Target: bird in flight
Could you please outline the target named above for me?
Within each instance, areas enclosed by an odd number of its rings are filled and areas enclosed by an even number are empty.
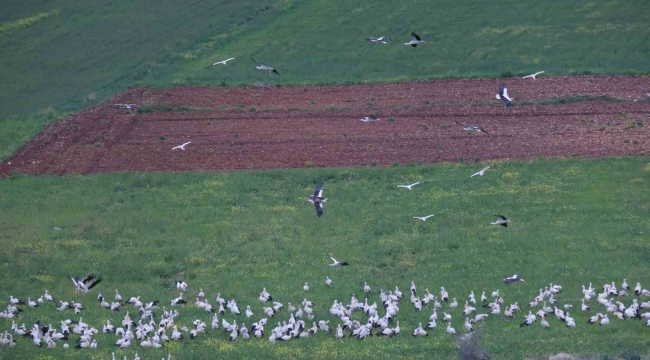
[[[228,59],[213,63],[213,64],[205,68],[206,69],[207,69],[213,66],[220,64],[226,65],[228,61],[234,60],[236,58],[230,58]]]
[[[493,222],[492,222],[489,224],[496,225],[500,225],[506,227],[509,225],[506,225],[512,221],[507,219],[504,216],[500,215],[494,215],[497,217],[497,221]]]
[[[412,39],[408,42],[403,45],[409,45],[415,47],[417,47],[417,45],[422,43],[426,43],[426,41],[422,41],[420,37],[420,36],[413,32],[412,33]]]
[[[192,141],[188,141],[190,142],[187,142],[183,144],[172,148],[171,150],[180,149],[184,151],[185,150],[185,146],[191,143],[192,143]]]
[[[251,60],[260,64],[259,66],[256,66],[256,69],[260,70],[264,70],[269,72],[269,76],[271,76],[271,73],[276,73],[279,77],[280,75],[274,68],[267,65],[254,59],[251,56]]]
[[[428,218],[433,217],[441,214],[431,214],[433,215],[429,215],[421,217],[412,217],[412,219],[415,219],[423,221],[423,222],[427,220]]]
[[[377,37],[372,37],[366,38],[366,42],[367,41],[375,43],[387,44],[387,41],[391,39],[381,36],[383,37],[375,38]]]
[[[530,75],[524,76],[520,79],[524,79],[529,78],[536,79],[536,76],[545,72],[546,71],[541,71]]]
[[[416,185],[420,184],[420,182],[415,182],[415,183],[408,185],[397,185],[398,188],[407,188],[408,190],[412,190],[412,187]]]
[[[314,194],[309,196],[309,197],[308,201],[314,204],[316,209],[317,214],[319,217],[323,215],[323,207],[322,203],[327,201],[327,198],[323,198],[322,193],[322,185],[317,185]]]
[[[367,116],[361,119],[362,122],[371,122],[377,121],[381,120],[379,119],[374,116],[370,115],[371,116]]]
[[[493,166],[489,166],[469,176],[465,181],[467,181],[473,177],[476,176],[484,176],[485,171],[492,167]]]
[[[463,127],[464,125],[464,130],[468,131],[472,131],[483,132],[489,135],[490,134],[486,131],[485,131],[483,127],[469,125],[463,122],[462,125]],[[459,123],[457,122],[456,122],[457,124]]]
[[[338,261],[329,254],[327,252],[325,255],[329,257],[332,261],[333,263],[328,265],[331,267],[343,267],[348,265],[350,264],[344,261],[342,262]]]
[[[503,279],[503,282],[507,285],[511,284],[511,283],[519,281],[524,282],[526,282],[525,281],[521,275],[517,274],[514,275]]]
[[[88,275],[80,279],[77,277],[69,277],[72,281],[75,286],[75,290],[80,291],[85,293],[89,292],[92,288],[102,281],[102,279],[98,278],[94,275]]]
[[[515,105],[512,103],[512,99],[508,96],[507,91],[505,84],[501,84],[499,88],[499,92],[496,96],[496,98],[501,100],[505,103],[507,107],[511,107]]]
[[[123,104],[120,103],[116,104],[112,104],[112,106],[117,107],[121,107],[125,109],[129,109],[140,106],[137,104]]]

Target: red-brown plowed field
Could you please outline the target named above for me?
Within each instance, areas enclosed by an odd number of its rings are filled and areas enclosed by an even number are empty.
[[[404,163],[489,159],[527,159],[543,156],[569,156],[592,157],[648,154],[650,147],[650,102],[646,98],[650,88],[650,77],[579,76],[531,79],[506,79],[509,95],[520,105],[508,109],[495,97],[501,80],[453,80],[369,85],[220,88],[186,87],[168,89],[134,88],[103,104],[48,127],[13,157],[0,165],[1,176],[16,172],[35,174],[81,174],[122,171],[156,171],[227,170],[265,168],[290,168],[310,166],[355,166],[375,163],[383,167],[397,162]],[[604,95],[628,101],[623,102],[591,101],[546,105],[526,105],[521,103],[548,100],[555,97]],[[140,113],[110,106],[114,103],[135,103],[143,105]],[[455,122],[483,126],[488,133],[468,133]],[[370,124],[361,122],[361,117],[376,113],[381,120]],[[170,148],[191,140],[185,151]]]

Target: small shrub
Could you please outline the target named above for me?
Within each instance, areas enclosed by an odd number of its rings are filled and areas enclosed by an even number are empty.
[[[506,72],[501,73],[501,78],[510,78],[514,76],[514,74],[512,72],[508,71]]]
[[[381,115],[383,113],[379,110],[375,110],[373,113],[374,116],[377,117]]]
[[[446,123],[444,123],[441,125],[442,129],[446,129],[450,127],[450,125]]]
[[[249,112],[256,112],[257,111],[255,107],[251,107],[247,110],[249,110]]]
[[[313,99],[311,102],[312,105],[315,105],[316,103],[315,99],[314,101]]]
[[[430,101],[426,100],[425,99],[424,104],[429,105],[430,105]]]
[[[305,163],[305,167],[309,168],[313,167],[313,163],[310,161],[306,161]]]
[[[345,133],[342,135],[346,138],[349,136],[347,135],[349,134]]]
[[[391,166],[395,168],[400,166],[398,165],[400,165],[398,161],[396,161],[392,164],[393,165]]]
[[[378,162],[377,160],[373,160],[372,162],[371,160],[370,166],[374,167],[378,166]]]
[[[476,162],[480,162],[481,160],[481,158],[479,157],[475,157],[474,160]]]
[[[624,143],[628,144],[631,142],[628,140],[624,140]]]
[[[45,110],[45,114],[47,119],[51,121],[57,118],[57,115],[55,110],[52,106],[48,106]]]
[[[393,123],[395,119],[393,118],[395,117],[389,117],[387,121],[392,123],[392,121]]]
[[[641,355],[627,350],[623,350],[622,352],[621,350],[621,357],[625,360],[640,360],[642,359]]]
[[[624,128],[624,130],[632,129],[636,127],[636,122],[632,119],[627,119],[626,124]]]
[[[635,145],[639,144],[640,143],[636,140],[634,140],[631,142]]]
[[[458,341],[460,343],[458,344],[459,356],[461,360],[489,360],[490,356],[481,346],[482,333],[478,331],[461,336]]]
[[[636,124],[638,125],[636,126],[643,127],[643,120],[638,120]]]
[[[461,163],[465,163],[463,162],[465,161],[462,157],[458,159],[458,162]]]
[[[602,126],[597,130],[602,131],[606,130],[606,126]]]
[[[163,135],[161,135],[160,137],[159,135],[159,140],[162,141],[166,139],[167,138]]]
[[[145,107],[140,107],[135,111],[138,113],[150,113],[154,112],[154,109],[152,107],[144,106]]]
[[[459,249],[461,247],[457,244],[455,243],[451,243],[453,244],[448,245],[448,250],[451,251],[455,251]]]
[[[238,133],[234,133],[233,136],[233,137],[238,138],[239,134]]]

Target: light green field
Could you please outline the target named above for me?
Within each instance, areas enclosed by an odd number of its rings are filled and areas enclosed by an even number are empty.
[[[0,141],[0,158],[5,158],[46,124],[71,111],[78,111],[135,85],[237,85],[267,82],[278,85],[404,81],[418,79],[511,76],[546,70],[548,75],[592,73],[603,74],[648,74],[649,34],[647,23],[650,11],[644,0],[617,1],[559,0],[529,2],[516,0],[411,2],[344,0],[183,1],[157,0],[94,2],[79,0],[32,1],[6,0],[0,15],[0,76],[0,134],[15,134],[8,142]],[[275,66],[282,75],[271,77],[255,68],[251,56]],[[414,48],[401,45],[410,39],[413,30],[431,43]],[[386,46],[364,42],[367,36],[388,36],[394,40]],[[231,57],[238,58],[225,67],[203,68],[213,62]]]
[[[369,302],[379,301],[378,290],[399,288],[406,293],[414,280],[421,294],[427,288],[437,295],[442,285],[462,302],[472,289],[477,295],[499,289],[508,304],[518,301],[522,308],[549,282],[563,285],[565,292],[557,297],[559,304],[571,303],[578,327],[570,330],[556,319],[550,319],[551,329],[543,331],[538,322],[529,328],[520,328],[523,311],[510,320],[493,315],[477,327],[484,333],[483,347],[496,359],[542,358],[561,351],[580,354],[620,354],[622,350],[647,355],[650,329],[637,320],[616,321],[607,327],[587,326],[587,317],[604,310],[593,300],[590,314],[579,313],[580,286],[592,282],[598,290],[604,283],[639,282],[650,289],[648,234],[650,230],[650,163],[644,158],[507,162],[463,184],[462,180],[484,164],[392,168],[324,169],[230,173],[158,174],[117,174],[59,177],[13,177],[2,180],[0,216],[0,293],[5,302],[10,295],[35,299],[47,289],[58,299],[82,301],[87,308],[80,316],[98,328],[107,318],[116,323],[125,315],[101,309],[95,298],[99,291],[111,299],[115,288],[124,296],[141,295],[144,300],[160,300],[165,304],[178,295],[173,280],[187,280],[190,300],[202,287],[213,304],[218,291],[227,299],[236,299],[242,311],[250,304],[258,320],[263,305],[256,298],[265,286],[278,302],[298,304],[305,297],[313,301],[316,319],[333,319],[328,310],[334,299],[348,303],[352,292],[361,293],[364,280],[374,289]],[[407,296],[400,303],[399,321],[402,333],[394,338],[336,341],[333,334],[271,345],[267,339],[275,319],[267,325],[266,339],[229,343],[224,331],[209,331],[194,342],[172,343],[159,350],[135,348],[117,351],[118,358],[138,352],[145,359],[159,359],[171,351],[173,358],[393,358],[402,357],[448,359],[456,357],[456,342],[441,325],[426,338],[413,339],[410,333],[419,322],[426,324],[432,307],[416,314]],[[0,358],[110,358],[116,336],[98,334],[98,350],[36,349],[28,339],[19,339],[16,348],[0,347]],[[36,309],[27,309],[18,321],[29,326],[37,320],[55,325],[63,318],[76,318],[71,312],[61,313],[50,303]],[[96,272],[105,280],[88,294],[75,294],[67,275],[80,276]],[[324,183],[325,215],[319,219],[306,199],[316,183]],[[187,305],[177,322],[188,327],[198,317],[209,323],[210,314]],[[343,272],[328,267],[325,252],[351,263]],[[514,220],[509,228],[488,225],[498,212]],[[522,274],[527,282],[506,286],[500,280],[516,272]],[[461,307],[452,311],[454,328],[461,330],[464,320]],[[440,216],[423,223],[409,217],[441,212]],[[425,182],[409,191],[394,186],[415,181]],[[0,331],[10,328],[11,320],[0,320]],[[326,275],[334,281],[332,289],[323,285]],[[308,295],[301,289],[305,281],[312,285]],[[631,296],[619,300],[629,306]],[[237,322],[251,324],[241,315]],[[283,311],[277,320],[289,319]],[[354,318],[366,321],[359,313]]]

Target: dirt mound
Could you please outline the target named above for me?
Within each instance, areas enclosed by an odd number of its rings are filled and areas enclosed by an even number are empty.
[[[32,174],[81,174],[122,171],[163,171],[224,170],[318,166],[349,166],[370,165],[389,166],[395,163],[430,163],[440,161],[477,161],[487,159],[527,159],[542,156],[569,156],[592,157],[647,154],[650,149],[650,102],[645,99],[650,83],[646,77],[581,76],[531,79],[426,81],[405,83],[343,86],[316,86],[221,88],[185,87],[168,89],[134,88],[103,104],[48,127],[13,157],[0,165],[0,176],[16,172]],[[495,96],[502,81],[518,106],[507,109]],[[462,122],[483,127],[488,133],[466,133]],[[113,107],[112,103],[136,103],[142,106],[136,111]],[[381,120],[371,123],[360,122],[361,117],[375,114]],[[191,140],[185,151],[171,148]]]

